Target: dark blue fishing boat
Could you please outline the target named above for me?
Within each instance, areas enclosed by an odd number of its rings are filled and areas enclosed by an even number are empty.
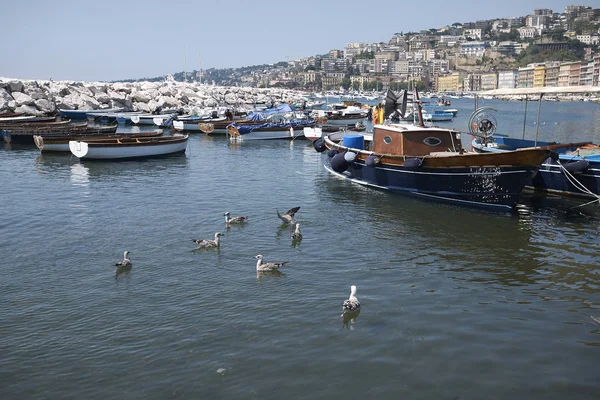
[[[318,152],[328,149],[329,161],[326,167],[330,172],[359,184],[422,197],[471,206],[511,209],[515,206],[521,192],[537,171],[541,163],[553,154],[550,150],[540,148],[496,153],[470,153],[463,150],[459,132],[452,129],[424,126],[418,96],[415,100],[419,106],[420,126],[404,124],[382,124],[374,126],[372,141],[366,140],[360,135],[346,135],[340,144],[329,137],[317,140],[314,145]]]

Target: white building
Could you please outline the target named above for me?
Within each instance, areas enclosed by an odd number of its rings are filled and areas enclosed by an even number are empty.
[[[468,42],[460,44],[460,54],[468,56],[475,56],[479,57],[483,56],[488,45],[486,42]]]
[[[511,89],[517,87],[518,77],[518,70],[510,70],[508,71],[502,71],[498,72],[498,89]]]
[[[520,37],[520,39],[527,39],[536,37],[538,33],[537,29],[533,27],[522,27],[517,29],[519,33]]]
[[[465,29],[464,31],[464,35],[467,39],[468,38],[475,40],[481,40],[482,38],[482,29]]]

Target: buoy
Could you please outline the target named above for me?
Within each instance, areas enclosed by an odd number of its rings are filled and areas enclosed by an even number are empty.
[[[380,157],[373,155],[371,155],[367,157],[366,161],[366,165],[369,167],[373,167],[377,166],[381,164],[381,160]]]
[[[590,164],[587,160],[583,159],[584,160],[580,160],[564,164],[563,165],[563,166],[566,170],[572,174],[574,174],[579,173],[588,168],[589,168]]]
[[[335,155],[339,153],[338,152],[336,149],[332,149],[328,151],[328,154],[327,152],[329,158],[331,158],[335,156]]]
[[[338,153],[333,157],[331,158],[330,163],[331,168],[335,171],[339,173],[346,171],[350,165],[351,164],[347,161],[345,157],[345,153]]]
[[[325,139],[323,138],[319,138],[313,143],[314,149],[318,152],[324,152],[327,148],[325,144]]]
[[[344,159],[349,163],[353,162],[355,159],[357,155],[357,154],[353,152],[348,151],[344,153]]]
[[[415,169],[420,167],[422,164],[422,159],[418,158],[409,158],[404,161],[404,167],[407,168]]]

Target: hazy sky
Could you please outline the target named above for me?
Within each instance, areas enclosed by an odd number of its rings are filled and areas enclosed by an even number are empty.
[[[0,0],[1,19],[0,60],[0,77],[26,79],[80,80],[89,81],[153,77],[186,70],[234,67],[272,63],[324,53],[333,48],[341,49],[349,42],[387,42],[395,32],[437,28],[454,23],[531,14],[535,8],[548,8],[560,13],[573,1],[541,0],[518,0],[486,1],[474,0],[384,1],[344,0],[340,1],[320,0],[203,0],[193,1],[171,0],[118,1],[112,0],[91,1],[85,0]]]

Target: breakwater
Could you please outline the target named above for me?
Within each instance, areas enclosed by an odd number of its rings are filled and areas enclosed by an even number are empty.
[[[20,80],[0,78],[0,113],[21,113],[40,116],[56,113],[58,109],[101,109],[121,107],[128,111],[140,111],[149,113],[164,109],[177,109],[190,114],[201,114],[203,109],[219,105],[238,106],[250,106],[256,104],[275,104],[285,102],[301,102],[305,96],[304,92],[275,88],[225,87],[173,81],[157,82],[92,82],[37,80]]]

